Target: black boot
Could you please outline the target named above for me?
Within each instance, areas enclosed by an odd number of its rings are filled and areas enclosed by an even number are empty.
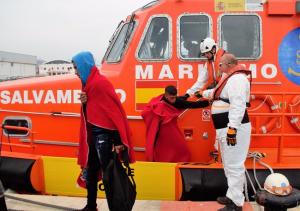
[[[229,204],[228,204],[224,207],[220,209],[217,210],[219,211],[242,211],[242,207],[240,207],[234,204],[235,203],[231,203]]]
[[[96,208],[89,208],[87,204],[83,209],[79,210],[82,211],[98,211],[98,209]]]
[[[220,204],[225,205],[233,203],[231,199],[226,196],[222,196],[224,197],[217,197],[217,202]]]

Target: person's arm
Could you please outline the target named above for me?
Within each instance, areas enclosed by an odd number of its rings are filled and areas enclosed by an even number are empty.
[[[227,145],[231,146],[235,146],[237,143],[236,135],[237,137],[237,132],[240,126],[246,109],[246,104],[248,96],[249,98],[250,92],[250,87],[249,82],[245,75],[239,74],[232,76],[228,81],[226,85],[227,86],[228,96],[230,103],[229,116],[228,114],[229,120],[227,134]]]
[[[175,107],[179,109],[196,108],[201,108],[209,106],[209,101],[207,100],[193,101],[186,101],[179,98],[177,98],[174,104],[174,108]]]
[[[114,148],[118,154],[121,150],[122,152],[125,148],[124,144],[122,143],[120,135],[118,131],[113,131],[112,137],[113,137]]]
[[[79,100],[80,100],[82,104],[86,104],[87,102],[87,96],[86,92],[82,91],[83,92],[79,93]]]
[[[246,103],[248,100],[249,92],[250,88],[249,82],[245,75],[243,74],[238,74],[234,76],[232,76],[227,83],[228,85],[228,94],[230,103],[229,116],[229,121],[228,126],[237,129],[240,127],[242,119],[243,119],[246,108]]]
[[[177,97],[183,100],[187,100],[190,96],[187,92],[186,94],[182,96],[179,96]]]
[[[204,90],[204,91],[199,94],[201,94],[203,98],[207,99],[212,100],[214,91],[214,89],[206,89],[208,90]]]
[[[208,72],[206,68],[206,67],[199,69],[198,73],[198,77],[197,80],[190,89],[188,89],[186,93],[190,95],[190,96],[194,94],[197,90],[198,91],[203,88],[206,83],[208,79]],[[206,64],[207,66],[207,63]]]

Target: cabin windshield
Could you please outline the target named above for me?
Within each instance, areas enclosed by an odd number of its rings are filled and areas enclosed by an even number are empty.
[[[220,21],[221,27],[221,44],[222,48],[229,52],[233,53],[235,55],[240,59],[256,59],[260,58],[262,45],[261,42],[261,21],[259,16],[250,14],[240,14],[238,15],[228,14],[222,16]]]
[[[201,14],[201,15],[196,14],[194,15],[183,15],[180,19],[180,57],[183,59],[198,59],[201,57],[200,54],[200,49],[199,47],[201,40],[205,39],[205,38],[210,36],[210,21],[208,16],[206,15]]]
[[[131,40],[129,40],[132,35],[133,29],[135,25],[135,21],[134,21],[130,23],[121,23],[121,24],[117,29],[113,36],[111,41],[110,42],[110,46],[109,46],[104,58],[107,62],[113,63],[118,62],[120,61],[123,54],[130,41]]]
[[[171,55],[170,36],[170,22],[168,17],[166,16],[155,16],[157,17],[152,17],[148,23],[147,27],[142,39],[138,52],[138,59],[143,60],[165,60],[169,59]]]

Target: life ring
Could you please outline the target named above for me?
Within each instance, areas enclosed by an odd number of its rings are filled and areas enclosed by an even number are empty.
[[[291,113],[297,113],[296,108],[299,104],[300,106],[300,95],[297,95],[293,97],[291,101],[288,105],[288,111]],[[300,128],[299,117],[297,116],[287,116],[289,117],[289,121],[293,127],[294,128],[298,131],[300,132]]]
[[[274,101],[270,95],[251,95],[251,100],[260,100],[261,102],[261,104],[250,110],[248,111],[255,111],[262,107],[265,104],[269,107],[272,113],[279,113],[280,111],[280,106],[274,102]],[[269,117],[266,122],[263,125],[259,126],[259,133],[260,133],[264,134],[269,133],[275,129],[275,128],[279,128],[281,127],[279,119],[276,117]],[[256,130],[257,127],[252,127],[252,133],[257,133]]]

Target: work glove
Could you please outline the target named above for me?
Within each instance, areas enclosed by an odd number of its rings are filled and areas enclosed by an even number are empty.
[[[178,96],[179,99],[183,100],[187,100],[190,96],[190,95],[186,93],[186,94],[182,96]]]
[[[230,145],[232,146],[236,145],[237,141],[236,140],[237,129],[232,127],[229,127],[227,133],[227,145],[230,146]]]
[[[212,89],[216,87],[217,86],[217,82],[216,81],[212,83],[205,89]]]
[[[198,98],[202,98],[203,97],[201,93],[199,92],[201,91],[197,91],[194,93],[194,97],[195,96]]]

